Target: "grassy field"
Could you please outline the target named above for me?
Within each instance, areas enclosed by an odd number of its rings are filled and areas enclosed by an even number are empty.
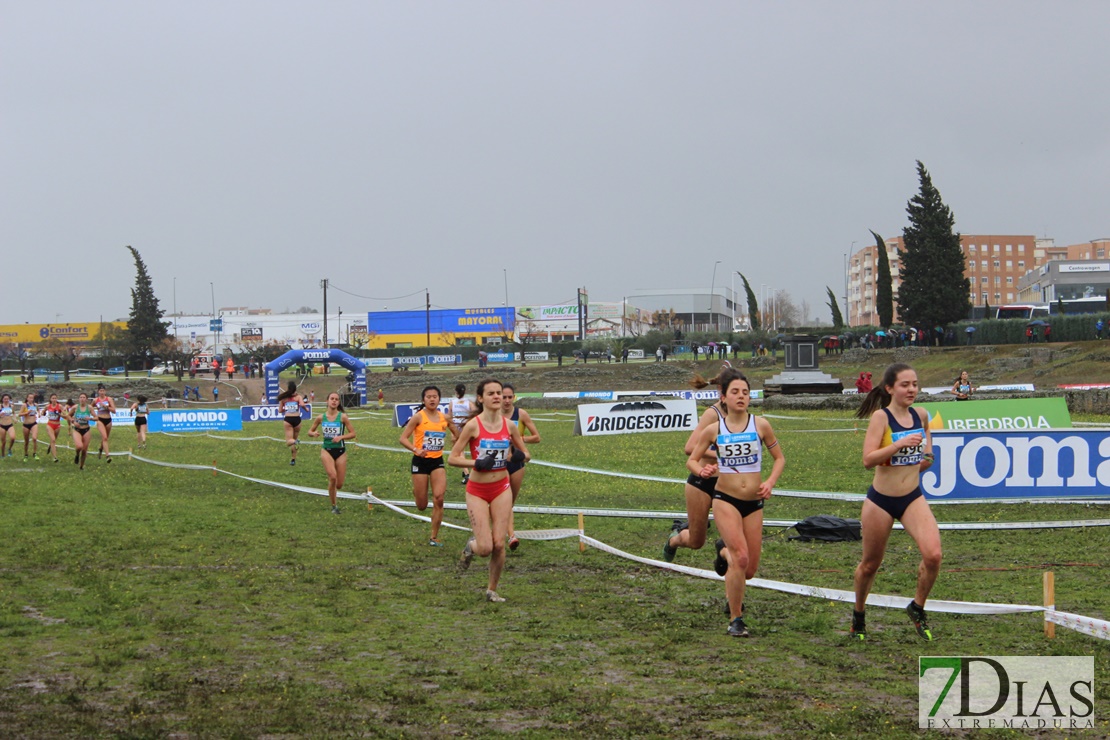
[[[329,515],[325,499],[198,471],[164,468],[118,458],[111,465],[92,459],[82,474],[64,456],[59,464],[0,460],[0,637],[0,734],[9,737],[138,737],[529,736],[732,737],[783,733],[791,737],[917,737],[917,657],[925,655],[1095,655],[1097,684],[1110,667],[1110,644],[1063,629],[1049,642],[1036,615],[982,616],[933,615],[939,643],[921,643],[901,611],[870,610],[868,644],[847,642],[848,605],[754,589],[746,600],[752,640],[727,638],[723,586],[578,548],[575,540],[527,541],[509,557],[500,591],[507,603],[487,604],[483,561],[461,575],[454,565],[465,535],[446,529],[443,550],[427,547],[427,525],[377,507],[347,501],[340,516]],[[933,596],[939,599],[1041,604],[1041,571],[1055,570],[1059,609],[1110,618],[1108,528],[944,533],[945,562]],[[863,492],[870,479],[859,463],[862,435],[845,414],[823,412],[773,420],[789,461],[782,488]],[[320,488],[326,484],[315,447],[303,447],[299,464],[290,468],[283,444],[245,437],[281,434],[280,423],[250,424],[237,441],[153,434],[145,456],[162,461],[203,464],[269,480]],[[684,433],[573,438],[570,421],[539,421],[544,442],[532,451],[538,459],[682,479]],[[681,486],[571,472],[531,465],[520,504],[681,511]],[[859,543],[819,544],[790,541],[782,530],[767,529],[760,577],[849,590]],[[362,449],[351,451],[348,490],[403,500],[411,495],[406,455]],[[1028,505],[935,506],[941,521],[1000,521],[1110,517],[1108,507]],[[669,521],[587,518],[587,534],[635,554],[657,558]],[[875,593],[911,594],[918,560],[910,538],[895,532]],[[779,497],[767,504],[767,518],[796,520],[819,513],[858,517],[858,504]],[[378,416],[356,420],[360,442],[394,446],[398,431]],[[518,515],[518,529],[574,527],[573,517]],[[1097,735],[1110,735],[1110,701],[1096,694]],[[681,550],[676,562],[709,569],[712,553]],[[133,444],[133,432],[121,427],[112,438],[119,449]],[[462,487],[452,471],[447,500],[462,502]],[[448,511],[448,521],[464,524],[464,512]]]

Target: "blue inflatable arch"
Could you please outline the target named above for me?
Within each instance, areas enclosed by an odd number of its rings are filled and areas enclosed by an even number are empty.
[[[337,364],[355,373],[354,391],[358,393],[360,404],[366,404],[366,366],[364,362],[338,349],[301,350],[295,349],[287,352],[276,359],[264,365],[265,381],[267,402],[271,404],[275,403],[280,392],[279,373],[291,366],[304,362],[328,362]]]

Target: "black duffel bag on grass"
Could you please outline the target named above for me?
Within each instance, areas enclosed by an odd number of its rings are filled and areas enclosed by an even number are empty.
[[[859,520],[851,519],[845,519],[829,515],[815,515],[793,525],[798,534],[789,539],[807,542],[816,540],[825,542],[856,541],[861,540],[861,525]]]

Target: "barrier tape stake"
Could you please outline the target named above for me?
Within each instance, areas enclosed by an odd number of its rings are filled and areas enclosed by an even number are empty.
[[[1043,575],[1043,596],[1045,609],[1055,610],[1054,575],[1053,571],[1046,571]],[[1044,624],[1044,634],[1047,639],[1053,639],[1055,636],[1055,624],[1048,620],[1047,615]]]
[[[372,504],[368,497],[367,502],[367,507],[368,511],[372,511]],[[367,486],[367,493],[368,495],[372,495],[372,490],[370,486]]]
[[[217,461],[218,460],[214,459],[212,465],[213,469],[212,473],[213,477],[217,477],[218,475],[217,465]]]
[[[584,513],[579,511],[578,516],[578,528],[584,535]],[[580,539],[579,545],[579,549],[580,553],[585,553],[586,549],[585,543]]]

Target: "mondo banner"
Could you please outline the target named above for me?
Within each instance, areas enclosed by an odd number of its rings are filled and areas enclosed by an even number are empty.
[[[148,416],[148,431],[153,432],[194,432],[217,431],[242,431],[242,419],[238,409],[212,409],[210,410],[175,410],[153,411]]]
[[[1064,429],[1065,430],[977,432],[935,431],[931,435],[936,464],[921,475],[921,488],[928,498],[954,500],[1014,499],[1100,499],[1110,501],[1110,430]]]
[[[578,405],[573,434],[585,436],[647,432],[688,431],[695,429],[699,413],[693,400],[667,400],[663,401],[644,401]]]

